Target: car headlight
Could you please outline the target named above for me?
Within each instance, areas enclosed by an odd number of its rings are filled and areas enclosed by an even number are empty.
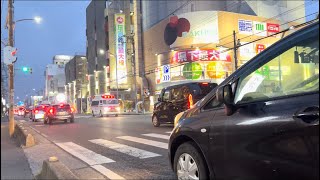
[[[182,113],[177,114],[174,120],[174,126],[176,126],[181,118],[183,116],[184,112],[180,112]]]

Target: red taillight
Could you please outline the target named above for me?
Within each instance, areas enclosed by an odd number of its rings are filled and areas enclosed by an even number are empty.
[[[54,114],[55,113],[55,109],[54,108],[50,108],[49,111],[50,114]]]
[[[202,85],[208,85],[208,83],[202,83]]]
[[[35,110],[35,114],[39,112],[38,110]]]
[[[188,109],[192,108],[190,107],[193,106],[193,99],[191,94],[189,94],[188,99]]]
[[[65,105],[63,104],[58,105],[61,107],[62,107]]]

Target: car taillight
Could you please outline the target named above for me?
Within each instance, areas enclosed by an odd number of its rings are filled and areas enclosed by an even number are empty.
[[[193,99],[191,94],[189,94],[188,99],[188,109],[190,109],[193,105]]]
[[[49,113],[54,114],[54,112],[55,112],[53,108],[51,108],[50,110],[49,108]]]
[[[35,114],[39,112],[38,110],[35,110]]]

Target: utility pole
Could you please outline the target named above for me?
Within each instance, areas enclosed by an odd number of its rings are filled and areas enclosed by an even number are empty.
[[[132,60],[131,61],[133,69],[134,86],[135,98],[135,105],[136,113],[138,113],[137,104],[138,100],[137,99],[137,87],[136,72],[135,54],[135,46],[134,35],[132,32],[132,34],[128,36],[124,36],[131,42],[132,46],[132,50],[133,48],[131,56],[133,58],[131,58]],[[142,93],[141,96],[142,98]]]
[[[14,133],[15,122],[14,121],[14,114],[13,110],[14,100],[14,63],[8,65],[9,77],[9,135],[12,137]],[[8,45],[12,47],[14,46],[13,39],[13,33],[14,29],[13,24],[13,0],[8,0],[8,16],[7,20],[8,34]]]
[[[233,51],[234,49],[234,56],[235,66],[235,70],[237,70],[238,66],[237,51],[237,46],[236,33],[237,32],[233,31],[233,36],[234,46]]]

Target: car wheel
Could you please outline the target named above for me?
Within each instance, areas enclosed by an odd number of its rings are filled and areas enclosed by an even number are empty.
[[[52,124],[52,119],[48,118],[48,122],[51,126]]]
[[[74,118],[71,118],[70,121],[70,123],[74,123]]]
[[[152,118],[152,122],[154,126],[155,127],[159,127],[160,125],[160,123],[157,116],[155,114]]]
[[[93,111],[92,112],[92,116],[95,117],[95,115]]]
[[[47,124],[48,122],[48,118],[46,118],[43,120],[44,124]]]
[[[102,112],[100,110],[99,115],[101,117],[103,117]]]
[[[116,114],[115,117],[118,117],[118,114]]]
[[[67,119],[66,120],[65,118],[64,123],[67,123]]]
[[[180,179],[208,179],[208,175],[206,167],[203,159],[197,148],[191,143],[187,142],[179,146],[175,154],[174,161],[174,170],[179,180]]]

